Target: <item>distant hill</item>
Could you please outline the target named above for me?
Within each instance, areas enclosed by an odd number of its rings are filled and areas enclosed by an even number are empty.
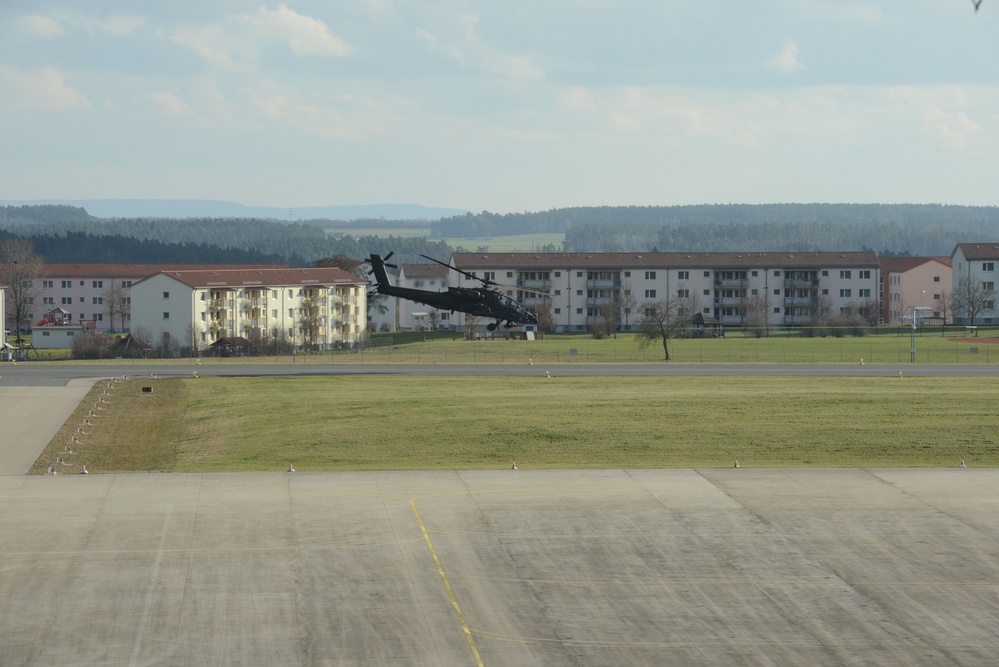
[[[91,216],[103,218],[250,218],[295,221],[320,219],[341,220],[373,219],[408,220],[438,220],[442,218],[466,214],[465,209],[435,208],[412,204],[341,205],[284,208],[246,206],[238,203],[213,200],[110,199],[62,200],[0,200],[0,206],[20,206],[57,205],[84,208]]]

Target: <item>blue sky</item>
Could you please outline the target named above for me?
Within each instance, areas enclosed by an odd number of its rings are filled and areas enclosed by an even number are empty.
[[[341,204],[409,203],[499,212],[533,211],[572,206],[796,202],[894,202],[998,205],[999,192],[999,0],[984,0],[976,13],[970,0],[874,0],[866,2],[803,0],[440,1],[172,2],[7,0],[0,7],[0,199],[190,198],[284,207]]]

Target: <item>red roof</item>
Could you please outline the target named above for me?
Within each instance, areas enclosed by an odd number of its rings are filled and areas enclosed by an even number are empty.
[[[78,263],[69,264],[53,263],[47,263],[42,266],[43,277],[50,278],[136,278],[141,279],[163,271],[174,270],[248,269],[267,268],[287,268],[287,265],[264,264],[247,264],[231,265],[209,264],[120,264],[100,263],[96,264]]]
[[[168,276],[194,288],[223,288],[260,286],[265,287],[293,285],[368,285],[365,280],[340,268],[294,268],[221,269],[207,270],[178,270],[162,271],[156,274]]]

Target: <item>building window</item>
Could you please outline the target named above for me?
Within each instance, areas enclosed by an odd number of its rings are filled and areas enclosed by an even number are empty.
[[[163,299],[165,300],[170,298],[170,293],[167,291],[165,291],[161,294],[163,294]]]
[[[43,280],[42,283],[43,288],[53,288],[54,282],[55,281],[49,280]]]
[[[754,270],[750,272],[752,277],[757,277],[758,275],[758,271]]]
[[[704,289],[703,291],[703,295],[706,296],[710,296],[710,290],[708,289]]]
[[[652,289],[650,290],[645,290],[644,294],[646,299],[652,299],[656,298],[656,290]]]
[[[580,314],[581,315],[583,311],[582,308],[577,308],[576,310],[576,314]]]
[[[984,262],[982,265],[982,271],[990,271],[988,272],[994,271],[994,263],[992,262]]]
[[[858,292],[858,297],[861,298],[870,298],[871,294],[871,293],[870,289],[859,289]]]
[[[780,314],[781,309],[779,308],[781,307],[774,307],[773,312],[776,314]]]
[[[690,294],[689,290],[685,289],[681,289],[677,290],[677,297],[680,298],[689,298]]]
[[[557,315],[561,314],[561,309],[559,308],[555,308],[554,311],[555,314]]]
[[[94,314],[95,315],[93,317],[94,321],[103,321],[103,314]]]
[[[93,297],[93,305],[103,305],[103,297]]]
[[[934,276],[933,278],[933,282],[935,283],[939,283],[941,280],[940,276]]]
[[[870,270],[860,270],[859,273],[859,278],[862,279],[868,280],[871,278],[871,274]]]
[[[710,278],[711,272],[708,270],[707,270],[703,272],[703,277]]]
[[[983,289],[989,291],[994,291],[994,282],[990,281],[985,281],[987,282],[983,282]]]
[[[844,279],[844,280],[853,278],[852,277],[852,272],[849,270],[841,270],[839,275],[840,279]]]
[[[272,309],[272,319],[277,319],[278,317],[278,310],[276,309]]]
[[[63,280],[62,282],[61,280],[61,287],[64,289],[70,289],[72,286],[72,281],[67,280]]]
[[[79,297],[79,301],[80,303],[84,303],[85,302],[85,298],[83,297]]]
[[[102,289],[103,287],[103,281],[97,280],[92,281],[92,283],[93,289]]]
[[[582,290],[577,290],[576,295],[577,296],[582,296]]]
[[[54,305],[54,298],[52,297],[43,297],[43,304],[46,305]]]
[[[655,280],[656,278],[656,272],[654,271],[646,271],[645,274],[645,279],[648,280]]]
[[[840,290],[839,294],[840,298],[851,298],[851,289],[840,289]]]
[[[781,294],[781,290],[778,288],[776,289],[774,289],[774,294],[775,296],[779,296]]]
[[[775,270],[774,272],[774,276],[776,277],[780,277],[781,275],[781,271],[779,270]]]
[[[821,273],[822,277],[828,277],[828,270],[823,270]]]
[[[689,280],[689,271],[678,271],[678,276],[677,276],[679,280]]]
[[[122,280],[121,283],[121,287],[126,289],[131,287],[133,281],[129,280]]]
[[[62,297],[62,305],[71,305],[72,303],[72,298],[70,297]]]
[[[626,278],[630,278],[631,274],[631,272],[629,271],[624,271],[623,276]]]
[[[169,319],[170,315],[170,313],[168,312],[163,312],[162,317],[162,319],[166,320]]]

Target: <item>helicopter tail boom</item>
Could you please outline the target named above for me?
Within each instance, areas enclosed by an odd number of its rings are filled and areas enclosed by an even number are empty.
[[[385,266],[394,266],[385,262],[390,258],[393,253],[391,253],[384,258],[377,254],[370,255],[367,261],[371,266],[371,271],[369,272],[374,274],[376,282],[377,288],[389,287],[391,286]]]

